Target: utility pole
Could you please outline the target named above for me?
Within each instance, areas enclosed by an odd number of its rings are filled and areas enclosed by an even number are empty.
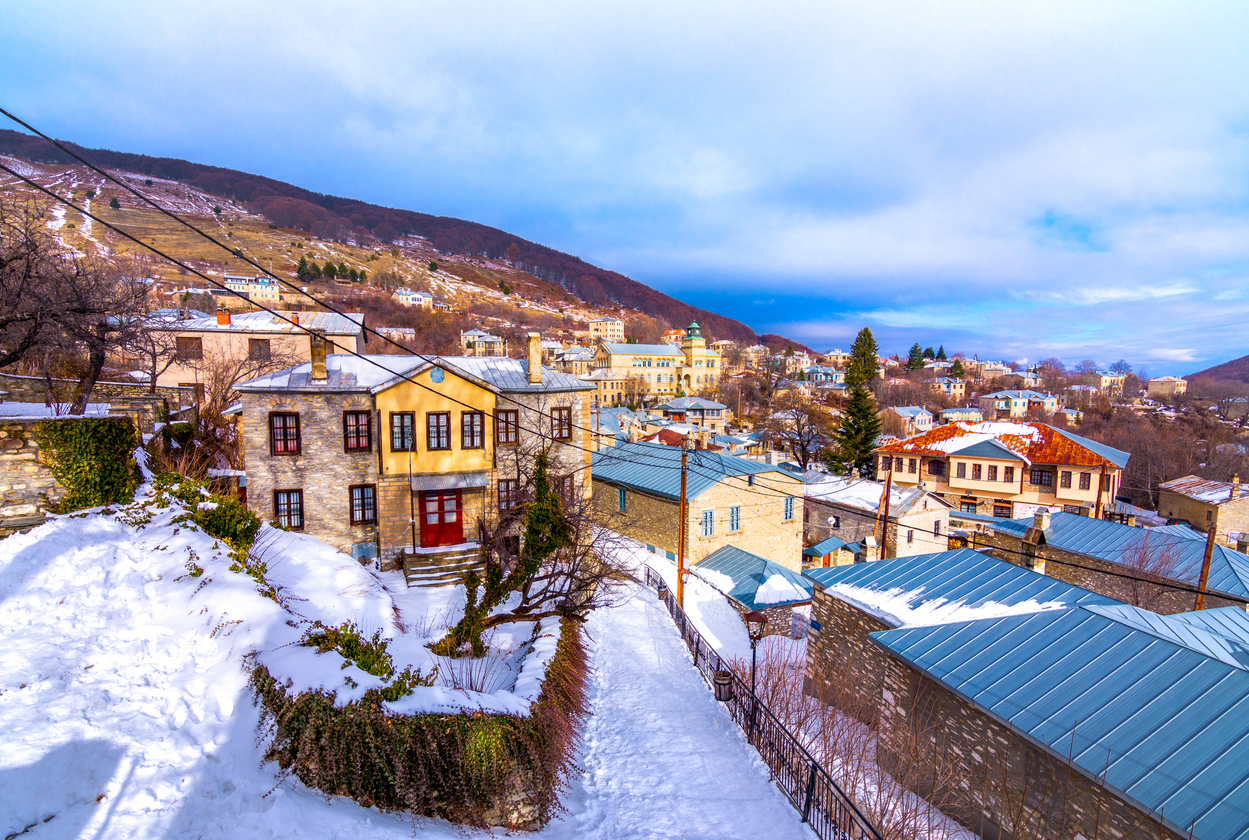
[[[882,522],[882,532],[879,546],[878,559],[885,559],[887,536],[889,521],[890,497],[894,459],[893,455],[887,455],[889,462],[889,467],[881,506],[883,511]]]
[[[687,518],[687,500],[686,496],[687,484],[687,464],[689,437],[682,439],[679,515],[677,596],[678,603],[683,609],[684,605],[683,599],[685,574],[685,557]]]
[[[1101,519],[1102,515],[1102,503],[1103,495],[1106,491],[1107,479],[1105,464],[1103,462],[1099,477],[1099,485],[1096,504],[1095,515],[1095,519]]]
[[[1199,585],[1194,610],[1203,610],[1203,604],[1217,531],[1216,522],[1212,520],[1206,543],[1199,581]]]

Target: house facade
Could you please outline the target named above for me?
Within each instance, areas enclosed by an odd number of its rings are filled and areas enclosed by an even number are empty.
[[[1187,393],[1187,381],[1179,377],[1168,376],[1149,379],[1147,386],[1147,394],[1150,398],[1160,400],[1170,400]]]
[[[715,401],[694,397],[680,397],[656,406],[654,410],[662,413],[664,418],[679,423],[690,423],[716,434],[726,429],[729,415],[728,407]]]
[[[1208,534],[1213,528],[1217,543],[1235,547],[1249,542],[1249,487],[1243,487],[1237,475],[1229,482],[1214,481],[1190,475],[1160,484],[1158,512],[1169,519],[1184,521],[1200,532]]]
[[[942,377],[931,381],[930,386],[935,391],[950,399],[957,401],[962,401],[966,395],[966,385],[965,380],[948,377]]]
[[[506,341],[502,338],[487,333],[479,329],[474,329],[460,333],[460,344],[466,356],[479,357],[502,357],[507,355]]]
[[[879,476],[892,469],[893,483],[907,487],[922,485],[964,512],[1009,518],[1032,514],[1038,507],[1088,511],[1096,516],[1115,501],[1129,454],[1042,423],[984,422],[947,424],[911,438],[887,442],[876,450]]]
[[[1050,414],[1058,409],[1058,399],[1051,395],[1029,390],[1006,390],[980,396],[978,401],[981,409],[987,419],[1019,419],[1036,412]]]
[[[647,395],[662,399],[683,394],[690,394],[715,385],[723,371],[721,355],[707,348],[698,325],[694,323],[686,330],[680,345],[672,344],[647,345],[600,342],[595,353],[595,370],[610,371],[614,379],[623,380],[631,376],[646,386]]]
[[[892,417],[901,423],[901,434],[908,437],[926,432],[932,429],[934,425],[934,415],[922,406],[896,406],[882,409],[879,413],[882,420]]]
[[[432,310],[434,302],[432,295],[424,292],[403,288],[395,290],[391,295],[391,299],[403,306],[428,310]]]
[[[602,341],[616,343],[625,343],[625,336],[624,323],[621,319],[609,318],[599,318],[588,321],[589,338],[593,344]]]
[[[847,544],[859,543],[871,536],[878,547],[883,535],[885,558],[932,553],[948,549],[950,502],[916,487],[897,485],[890,486],[889,523],[882,523],[885,483],[863,479],[829,477],[805,487],[803,519],[805,544],[814,545],[833,537]],[[879,560],[878,549],[871,549],[866,559]]]

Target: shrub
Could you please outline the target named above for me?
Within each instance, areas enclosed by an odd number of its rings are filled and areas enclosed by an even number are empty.
[[[394,701],[411,694],[416,686],[432,686],[436,678],[437,668],[427,676],[408,667],[396,676],[392,658],[387,649],[387,642],[381,638],[380,630],[375,632],[371,639],[365,639],[350,621],[338,627],[327,627],[316,621],[312,628],[301,641],[302,645],[316,648],[318,653],[337,652],[346,660],[368,673],[391,682],[377,692],[382,700]]]
[[[111,209],[120,209],[120,202],[115,196],[110,198],[109,205]]]
[[[129,419],[112,417],[96,418],[75,417],[44,420],[38,423],[35,430],[35,437],[43,458],[53,476],[68,491],[57,506],[58,512],[70,512],[86,508],[131,501],[141,478],[133,454],[140,441],[135,426]]]
[[[238,552],[245,553],[249,551],[261,526],[261,520],[238,499],[233,497],[212,497],[216,503],[215,507],[204,509],[194,506],[191,516],[192,520],[211,536],[223,540]]]

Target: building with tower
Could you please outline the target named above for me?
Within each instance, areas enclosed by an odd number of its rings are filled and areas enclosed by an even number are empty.
[[[647,397],[665,399],[676,396],[693,395],[715,386],[723,370],[722,355],[708,347],[699,325],[694,321],[684,332],[680,344],[666,343],[652,345],[600,342],[596,349],[594,367],[596,371],[609,371],[612,379],[635,378]]]

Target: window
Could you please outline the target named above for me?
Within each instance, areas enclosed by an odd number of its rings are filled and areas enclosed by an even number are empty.
[[[784,515],[783,517],[784,521],[791,521],[794,517],[794,497],[788,495],[784,500]]]
[[[977,503],[974,501],[960,501],[960,511],[964,513],[976,513],[977,509]]]
[[[519,499],[519,480],[515,479],[500,479],[498,482],[498,501],[499,509],[503,511],[512,510],[517,506]]]
[[[1014,479],[1014,474],[1015,468],[1012,466],[1007,466],[1003,468],[1003,481],[1007,483],[1013,483]]]
[[[177,337],[175,341],[175,353],[177,360],[182,361],[199,360],[203,359],[202,339],[198,337]]]
[[[622,513],[627,513],[627,491],[623,488],[618,488],[617,495],[617,502],[618,512]]]
[[[915,534],[914,530],[908,530],[907,535],[907,543],[911,545],[914,541],[914,534]]]
[[[450,412],[428,412],[426,416],[427,420],[427,449],[433,451],[450,450]]]
[[[831,529],[839,529],[840,523],[839,516],[829,516],[828,519],[828,527]]]
[[[956,477],[961,479],[966,477],[966,463],[959,462],[956,466]]]
[[[345,451],[371,451],[371,414],[367,411],[349,411],[343,413],[344,447]]]
[[[249,339],[248,350],[248,358],[252,361],[268,361],[271,357],[271,345],[269,339]]]
[[[978,464],[972,464],[972,480],[982,480],[982,465]]]
[[[944,462],[937,460],[928,461],[928,471],[930,475],[937,476],[941,476],[945,475],[945,466]]]
[[[518,410],[500,410],[495,413],[495,433],[497,445],[515,445],[518,441]]]
[[[710,510],[706,510],[701,512],[701,535],[706,538],[714,535],[714,513]]]
[[[392,452],[408,452],[415,451],[414,436],[415,413],[411,412],[390,412],[391,446]]]
[[[915,474],[917,471],[917,459],[913,458],[908,459],[907,472],[910,474]]]
[[[572,409],[569,407],[556,407],[551,410],[552,438],[558,440],[571,440],[572,436]]]
[[[1030,483],[1034,485],[1043,486],[1053,486],[1053,473],[1046,470],[1038,469],[1032,469],[1030,472]]]
[[[1091,487],[1091,474],[1087,473],[1081,473],[1079,479],[1079,489],[1084,490],[1089,490]]]
[[[903,459],[900,457],[896,457],[894,460],[894,470],[900,472],[903,470]]]
[[[552,483],[564,506],[567,507],[573,502],[575,491],[574,476],[570,473],[569,475],[555,478]]]
[[[998,481],[998,465],[988,465],[987,470],[987,481]]]
[[[375,489],[374,485],[355,485],[349,487],[351,525],[371,524],[376,522],[376,514]]]
[[[1060,488],[1071,488],[1072,484],[1072,471],[1062,471],[1060,474]]]
[[[995,517],[1006,518],[1010,518],[1012,514],[1012,506],[1008,504],[994,504],[993,509],[993,514]]]
[[[933,524],[933,536],[941,536],[941,525],[940,521],[935,521]]]
[[[1208,509],[1205,512],[1205,518],[1206,522],[1212,522],[1212,511]]]
[[[303,530],[304,523],[302,490],[279,490],[274,492],[274,512],[275,518],[282,526],[295,531]]]
[[[270,447],[271,455],[300,455],[300,438],[299,413],[275,412],[269,415],[270,433]]]
[[[483,412],[462,412],[461,416],[462,422],[462,434],[461,449],[480,449],[484,447],[484,417]]]
[[[741,507],[737,505],[730,507],[729,515],[730,521],[729,528],[731,532],[736,532],[741,530]]]
[[[747,487],[753,487],[755,483],[755,475],[751,474],[747,476]]]

